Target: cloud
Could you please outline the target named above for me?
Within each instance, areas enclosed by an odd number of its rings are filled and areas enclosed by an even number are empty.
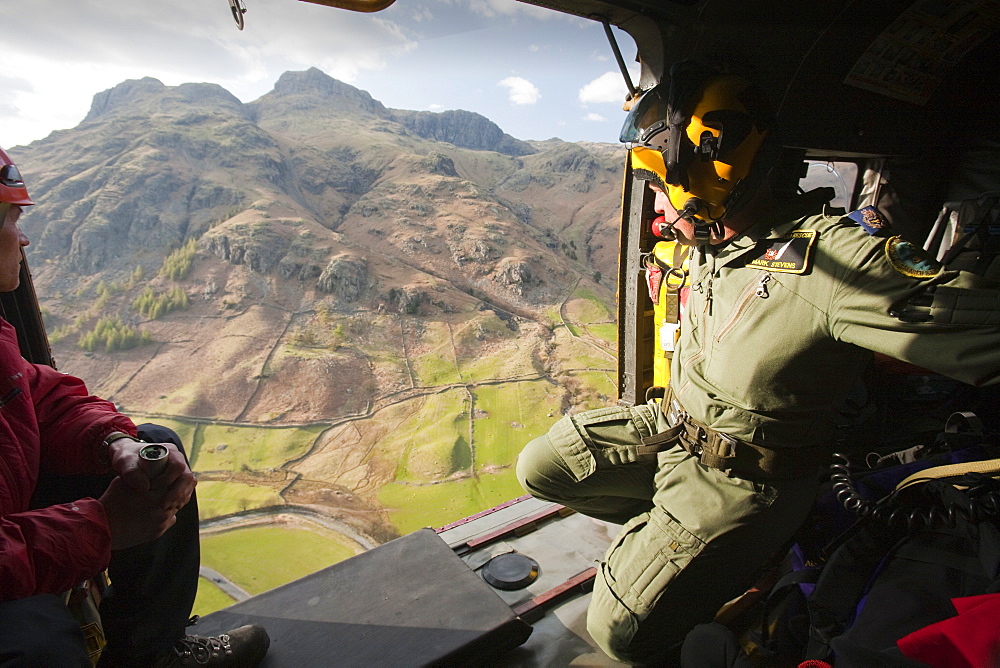
[[[253,3],[245,16],[246,30],[237,31],[226,3],[172,3],[166,12],[161,4],[120,0],[34,0],[5,18],[6,45],[17,50],[22,56],[80,65],[85,64],[134,69],[136,78],[149,74],[169,84],[209,80],[227,86],[234,81],[258,80],[272,82],[276,77],[275,66],[290,69],[305,69],[314,65],[339,78],[356,79],[361,71],[386,67],[386,56],[414,48],[412,35],[400,25],[384,18],[334,10],[309,3]]]
[[[508,95],[510,102],[516,105],[531,105],[537,103],[541,97],[539,89],[531,82],[521,77],[511,76],[499,81],[498,85],[508,88]]]
[[[511,16],[519,14],[523,14],[531,18],[544,20],[559,17],[576,19],[576,17],[569,17],[565,14],[548,9],[510,0],[469,0],[468,5],[471,10],[489,18],[495,18],[499,16]]]
[[[162,4],[127,0],[32,0],[4,16],[7,72],[16,72],[19,79],[0,77],[0,86],[9,94],[0,108],[0,143],[15,144],[44,136],[50,129],[72,127],[84,117],[95,93],[127,80],[151,76],[170,86],[193,81],[218,83],[245,102],[266,93],[283,72],[316,66],[333,77],[352,83],[362,80],[366,72],[384,70],[395,57],[415,49],[414,31],[384,17],[340,11],[305,2],[271,3],[253,2],[246,15],[246,30],[238,31],[225,1],[171,3],[166,12]]]
[[[595,113],[587,113],[582,119],[589,122],[604,122],[608,120],[599,114]]]
[[[623,102],[628,91],[623,77],[620,72],[611,71],[604,74],[582,87],[579,92],[579,99],[581,103],[586,104],[615,102],[619,103]]]
[[[14,92],[33,92],[34,88],[28,80],[20,77],[10,76],[0,74],[0,90],[2,90],[7,94]]]
[[[526,137],[550,137],[553,124],[559,123],[564,104],[545,109],[545,103],[572,97],[572,91],[614,66],[596,63],[593,55],[604,42],[600,23],[512,0],[407,0],[376,14],[348,12],[296,0],[247,0],[246,30],[237,30],[225,0],[185,0],[168,4],[130,0],[30,0],[4,15],[6,67],[0,77],[0,89],[7,93],[0,103],[0,145],[14,146],[43,137],[55,129],[73,127],[85,117],[94,94],[127,80],[154,77],[170,87],[189,82],[216,83],[247,103],[268,92],[283,72],[315,67],[340,80],[370,91],[377,98],[399,108],[427,109],[433,102],[447,108],[467,108],[484,114]],[[597,124],[583,122],[585,109],[565,120],[572,131],[588,137]],[[535,114],[522,114],[523,105],[534,105]],[[612,116],[596,105],[593,110]],[[517,78],[510,63],[517,62]]]

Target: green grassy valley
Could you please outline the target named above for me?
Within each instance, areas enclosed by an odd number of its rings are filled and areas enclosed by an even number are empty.
[[[570,333],[609,325],[586,318],[608,318],[598,302],[568,310],[577,319],[555,327],[566,333],[555,338],[553,355],[592,365],[556,376],[532,373],[512,360],[507,349],[461,366],[441,355],[420,356],[415,363],[424,393],[404,397],[364,416],[293,426],[240,425],[136,415],[136,419],[153,419],[176,430],[191,447],[192,467],[199,475],[198,497],[203,529],[203,563],[249,594],[260,593],[348,557],[387,538],[425,527],[439,527],[525,494],[514,477],[513,465],[523,444],[546,431],[574,399],[566,393],[573,389],[576,410],[599,405],[614,393],[612,357],[595,342],[586,343]],[[290,524],[285,513],[296,508],[319,506],[336,522],[364,535],[377,523],[382,533],[366,536],[370,544],[360,543],[333,527],[299,515]],[[207,614],[237,600],[203,576],[195,613]],[[449,348],[449,329],[431,321],[423,332],[423,346]],[[575,354],[573,347],[589,349],[588,355]],[[333,506],[338,500],[354,503]]]

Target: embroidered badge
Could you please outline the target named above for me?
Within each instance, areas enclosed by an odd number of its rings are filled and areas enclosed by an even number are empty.
[[[936,276],[941,269],[941,265],[927,255],[922,249],[898,236],[893,236],[886,242],[885,253],[890,266],[899,273],[914,278],[930,278]]]
[[[888,236],[891,230],[891,226],[888,220],[873,206],[867,206],[849,214],[848,217],[857,223],[867,233],[872,236]]]
[[[757,269],[777,272],[803,274],[808,270],[812,259],[812,252],[817,235],[816,230],[795,230],[780,238],[760,240],[751,255],[745,266]]]

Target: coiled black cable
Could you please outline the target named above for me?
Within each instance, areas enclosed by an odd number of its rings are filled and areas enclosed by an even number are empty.
[[[920,485],[895,490],[878,501],[866,500],[859,492],[852,477],[849,458],[842,453],[834,453],[830,479],[833,492],[837,500],[844,508],[858,517],[911,532],[941,528],[954,528],[959,521],[964,519],[973,523],[1000,516],[1000,480],[991,476],[977,473],[970,473],[942,478],[928,478]],[[961,504],[952,500],[946,503],[940,494],[933,494],[942,484],[963,486]],[[911,499],[910,488],[923,493],[916,499]],[[928,505],[914,505],[914,500],[924,500]],[[908,491],[904,498],[903,491]]]

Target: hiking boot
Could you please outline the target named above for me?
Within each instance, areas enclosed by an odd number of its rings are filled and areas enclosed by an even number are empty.
[[[230,668],[254,668],[262,661],[269,647],[270,639],[265,629],[256,625],[246,625],[217,636],[207,637],[195,635],[187,635],[178,640],[172,648],[154,664],[154,668],[170,668],[182,666],[210,666]]]

